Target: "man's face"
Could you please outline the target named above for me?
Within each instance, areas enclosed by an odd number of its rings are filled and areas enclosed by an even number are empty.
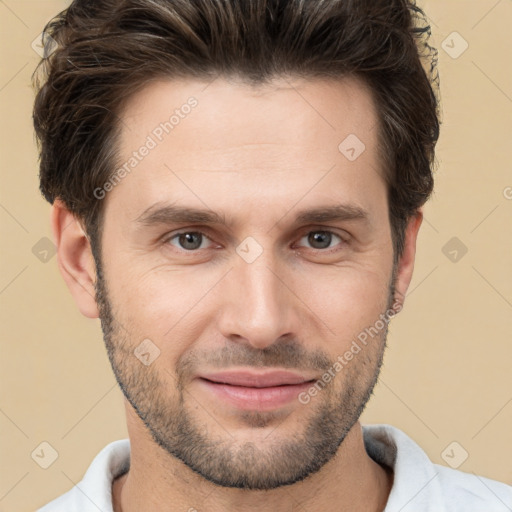
[[[107,347],[116,377],[127,399],[159,445],[210,481],[224,486],[269,489],[299,481],[327,464],[360,415],[377,380],[387,333],[379,319],[392,306],[393,258],[386,189],[377,148],[377,114],[369,92],[356,80],[275,82],[275,86],[256,89],[218,79],[209,85],[192,81],[155,82],[129,100],[122,117],[120,164],[131,161],[127,175],[107,194],[97,299]],[[186,216],[185,208],[203,211],[219,219]],[[177,108],[179,120],[171,130],[165,123]],[[312,215],[338,206],[338,216]],[[362,343],[360,334],[372,326],[375,332]],[[191,96],[197,102],[192,108],[182,107]]]

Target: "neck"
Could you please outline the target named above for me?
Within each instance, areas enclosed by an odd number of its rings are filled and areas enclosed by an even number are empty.
[[[245,490],[221,487],[209,482],[163,450],[138,426],[139,432],[129,429],[131,442],[130,471],[114,481],[112,489],[114,512],[150,512],[168,511],[170,504],[174,510],[207,510],[211,512],[255,512],[273,510],[295,510],[301,508],[310,512],[349,510],[353,512],[383,512],[392,484],[393,475],[391,470],[383,468],[367,455],[364,445],[361,426],[358,421],[345,438],[336,455],[319,471],[300,482],[268,491]]]

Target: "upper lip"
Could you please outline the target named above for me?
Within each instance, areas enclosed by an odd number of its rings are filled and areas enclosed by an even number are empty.
[[[199,377],[216,383],[221,383],[238,386],[262,388],[274,386],[300,384],[314,379],[297,373],[281,370],[268,371],[259,373],[245,370],[243,371],[226,371],[222,372],[201,374]]]

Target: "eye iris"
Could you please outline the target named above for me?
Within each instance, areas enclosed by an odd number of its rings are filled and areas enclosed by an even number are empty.
[[[202,235],[199,233],[183,233],[179,235],[179,242],[181,246],[185,249],[191,250],[199,248],[201,244],[202,239]],[[194,240],[195,237],[195,242]]]
[[[324,231],[318,231],[309,234],[308,238],[308,242],[315,248],[322,249],[320,248],[325,248],[329,247],[332,239],[332,235],[328,232]],[[314,245],[320,242],[320,247]]]

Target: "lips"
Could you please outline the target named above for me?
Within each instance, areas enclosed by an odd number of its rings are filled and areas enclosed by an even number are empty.
[[[248,411],[271,411],[287,405],[297,400],[299,394],[308,388],[314,380],[309,376],[287,371],[274,371],[263,372],[243,371],[229,371],[214,373],[207,373],[200,375],[197,381],[201,389],[208,394],[210,399],[219,400],[223,403],[235,408]]]
[[[292,372],[282,371],[273,371],[260,374],[253,372],[241,371],[239,372],[227,372],[213,373],[201,375],[202,378],[217,384],[227,384],[233,386],[260,388],[301,384],[309,381],[313,379]]]

